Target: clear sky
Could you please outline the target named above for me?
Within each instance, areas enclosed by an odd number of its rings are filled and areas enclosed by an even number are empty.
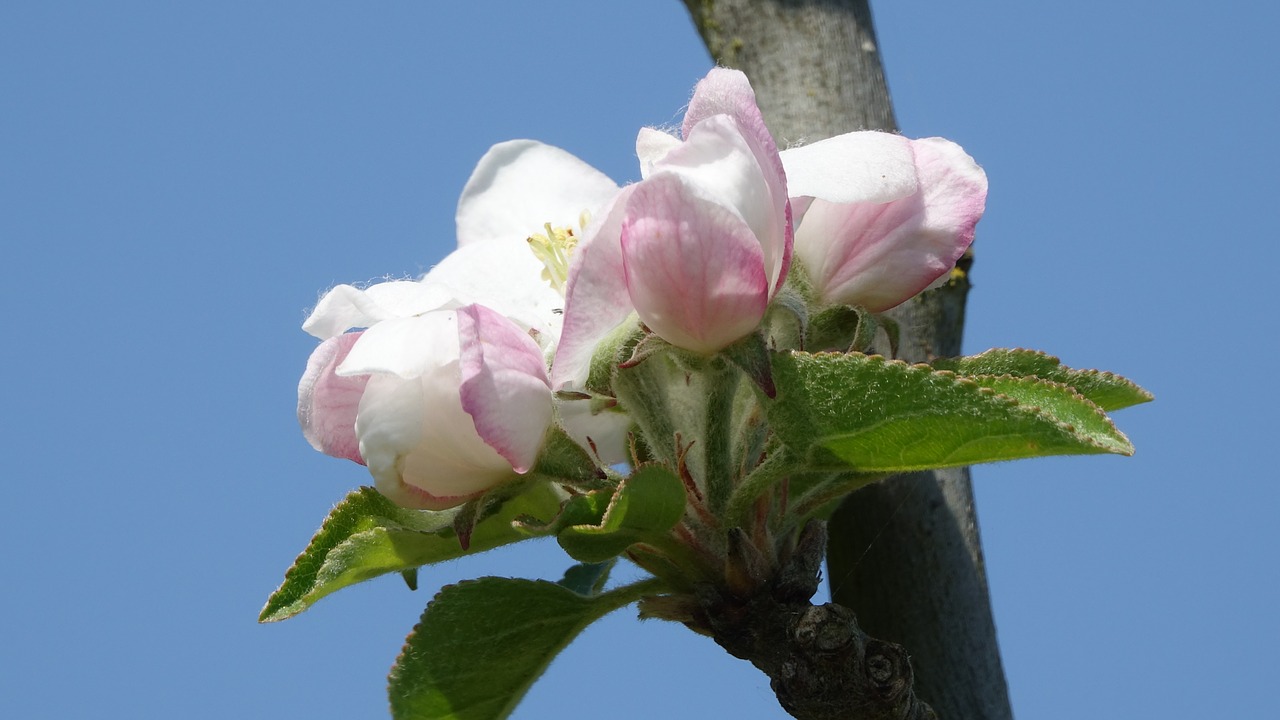
[[[257,626],[256,613],[333,503],[368,478],[360,467],[312,452],[294,418],[296,381],[315,342],[298,327],[321,291],[336,283],[423,273],[452,246],[454,202],[474,163],[492,143],[525,136],[565,147],[622,182],[638,178],[632,142],[640,125],[671,124],[710,63],[679,1],[553,2],[4,3],[0,14],[0,305],[9,319],[0,354],[0,441],[5,495],[0,504],[0,718],[374,718],[385,710],[384,675],[425,603],[441,584],[485,574],[557,578],[568,561],[553,544],[520,546],[425,571],[416,594],[393,576],[345,591],[284,624]],[[1158,401],[1117,414],[1138,455],[1042,460],[978,468],[975,481],[996,619],[1015,710],[1023,719],[1255,717],[1274,703],[1280,596],[1280,490],[1274,460],[1277,397],[1275,268],[1277,182],[1276,7],[1264,3],[1115,0],[1056,3],[902,1],[873,4],[898,116],[907,135],[954,138],[986,167],[992,192],[979,234],[965,350],[1011,345],[1047,349],[1074,366],[1112,369],[1146,385]],[[626,610],[591,628],[533,689],[516,718],[784,718],[760,673],[679,626],[639,622]]]

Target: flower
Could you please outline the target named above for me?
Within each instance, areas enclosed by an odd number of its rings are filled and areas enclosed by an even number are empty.
[[[552,368],[553,386],[564,387],[583,374],[597,343],[633,313],[656,334],[676,346],[710,355],[747,335],[758,326],[771,299],[784,282],[791,255],[792,229],[783,166],[744,75],[717,67],[697,85],[682,127],[682,140],[649,128],[641,131],[637,141],[643,180],[617,194],[598,222],[589,227],[571,269],[566,293],[565,326]]]
[[[455,506],[530,469],[555,416],[568,434],[608,464],[624,460],[628,419],[617,412],[592,417],[588,402],[556,405],[546,377],[546,357],[559,338],[563,297],[545,277],[549,269],[530,249],[529,236],[542,228],[564,229],[619,190],[612,181],[564,151],[530,141],[512,141],[494,146],[481,160],[460,197],[457,216],[459,247],[420,280],[377,283],[364,289],[342,284],[326,293],[302,327],[323,341],[312,354],[299,385],[298,417],[305,437],[319,451],[367,465],[380,491],[402,506],[435,510]]]
[[[305,436],[318,451],[367,464],[379,491],[404,507],[438,510],[455,506],[532,469],[554,413],[543,352],[526,328],[490,308],[474,303],[451,309],[429,274],[423,282],[386,282],[362,290],[339,285],[324,297],[303,327],[325,339],[313,353],[299,386],[299,420]],[[362,332],[343,332],[348,327],[368,327]]]
[[[854,132],[781,153],[796,214],[795,254],[808,274],[820,304],[860,305],[875,313],[899,305],[947,274],[971,243],[984,208],[988,182],[980,166],[957,145],[943,138],[909,139],[881,132]]]

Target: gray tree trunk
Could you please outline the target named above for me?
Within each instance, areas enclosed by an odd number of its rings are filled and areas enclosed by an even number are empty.
[[[831,520],[828,567],[835,602],[852,609],[867,635],[902,645],[910,655],[918,695],[946,720],[1012,717],[996,639],[968,470],[963,468],[898,477],[868,487],[850,496]],[[858,129],[897,130],[867,0],[684,0],[712,57],[721,65],[743,70],[750,77],[766,121],[782,147],[817,140]],[[912,361],[959,354],[967,281],[963,279],[894,310],[904,334],[899,356]]]

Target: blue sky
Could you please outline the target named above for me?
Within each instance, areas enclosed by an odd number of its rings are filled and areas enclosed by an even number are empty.
[[[0,717],[380,717],[386,671],[426,601],[440,584],[485,574],[557,578],[567,561],[554,545],[529,544],[428,570],[415,594],[394,577],[346,590],[290,622],[258,627],[255,614],[332,504],[367,478],[359,467],[315,454],[300,437],[294,416],[296,381],[314,341],[298,329],[306,311],[331,284],[422,273],[452,246],[454,203],[474,163],[493,142],[527,136],[567,148],[621,181],[637,178],[632,141],[639,126],[672,123],[710,63],[677,0],[640,3],[9,3],[0,9],[0,296],[10,320],[0,357],[5,497],[0,504],[0,541],[7,552],[0,607]],[[1267,366],[1276,356],[1274,270],[1263,261],[1275,249],[1277,9],[1253,3],[995,2],[962,4],[921,1],[873,4],[899,119],[906,135],[954,138],[985,166],[992,188],[979,234],[965,350],[1014,345],[1049,350],[1073,366],[1110,368],[1155,391],[1158,401],[1116,416],[1139,450],[1136,456],[1051,459],[978,468],[975,482],[996,620],[1016,713],[1023,718],[1235,717],[1269,706],[1280,636],[1276,470],[1271,461],[1278,391]],[[590,629],[531,691],[517,719],[580,712],[615,718],[690,717],[783,718],[761,674],[680,627],[637,621],[625,610]]]

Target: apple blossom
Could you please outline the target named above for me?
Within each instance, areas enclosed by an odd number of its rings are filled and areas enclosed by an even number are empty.
[[[880,132],[854,132],[781,153],[796,214],[795,253],[806,270],[820,304],[860,305],[876,313],[900,304],[946,275],[971,243],[986,202],[987,180],[981,168],[956,144],[938,137],[915,140]]]
[[[553,385],[561,388],[581,376],[597,343],[632,314],[667,342],[700,353],[715,353],[757,328],[771,299],[785,279],[791,256],[792,232],[784,171],[776,147],[765,126],[752,92],[742,73],[716,68],[697,86],[682,128],[683,140],[647,128],[636,139],[643,180],[617,194],[601,219],[589,228],[573,265],[566,294],[565,327],[552,369]]]
[[[314,352],[299,387],[299,416],[306,438],[321,451],[367,464],[379,491],[404,507],[438,509],[455,506],[531,469],[552,419],[552,399],[541,349],[524,328],[493,310],[477,304],[407,314],[406,307],[379,303],[378,297],[394,296],[403,302],[416,292],[419,303],[429,303],[433,288],[429,284],[400,282],[375,285],[363,292],[344,285],[330,292],[309,320],[308,327],[336,327],[349,322],[369,329],[330,336]]]

